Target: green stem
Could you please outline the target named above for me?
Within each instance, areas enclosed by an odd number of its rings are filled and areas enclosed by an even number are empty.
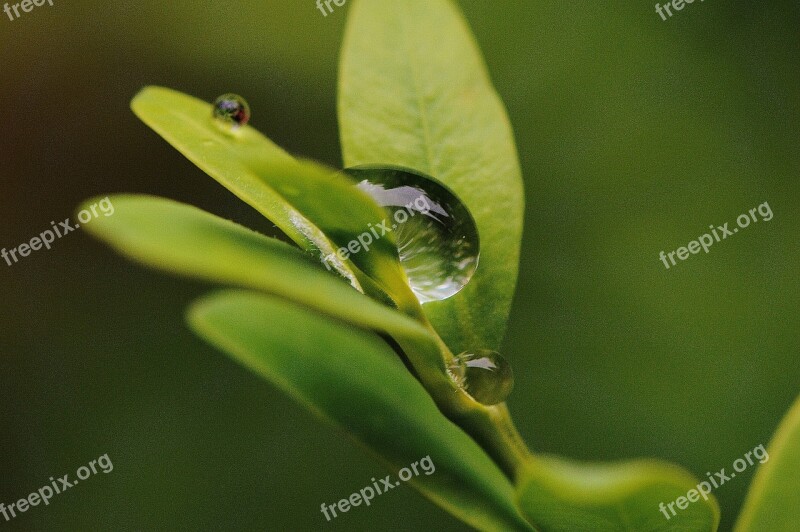
[[[435,339],[435,345],[430,345],[431,352],[421,348],[421,342],[396,338],[408,361],[416,373],[419,380],[432,397],[443,414],[460,427],[476,441],[498,465],[512,482],[516,482],[532,455],[515,426],[505,403],[491,406],[484,405],[476,401],[458,385],[448,374],[447,369],[453,362],[455,357],[427,319],[420,305],[406,305],[404,310],[409,315],[422,323],[430,332],[430,338]]]
[[[532,456],[528,448],[515,426],[506,405],[502,404],[489,407],[478,404],[467,410],[449,414],[445,411],[446,415],[472,437],[494,460],[512,482],[516,483],[519,479],[522,472]]]

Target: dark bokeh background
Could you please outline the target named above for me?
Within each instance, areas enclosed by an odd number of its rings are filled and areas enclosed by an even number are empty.
[[[768,438],[798,392],[800,172],[800,8],[796,2],[745,3],[695,2],[664,23],[649,2],[585,3],[462,0],[461,4],[476,34],[514,125],[526,182],[527,210],[519,289],[504,350],[516,369],[517,387],[509,403],[521,430],[535,449],[592,461],[655,455],[684,465],[699,476],[726,466]],[[462,530],[463,526],[406,486],[326,524],[318,508],[356,491],[384,469],[347,439],[190,334],[183,323],[183,308],[209,287],[144,270],[121,259],[83,233],[71,233],[49,252],[39,251],[10,268],[0,261],[0,497],[7,504],[107,452],[115,470],[93,478],[0,528],[24,530],[81,529]],[[251,123],[292,152],[340,165],[335,108],[337,56],[348,5],[324,19],[311,1],[57,1],[11,22],[0,12],[0,247],[13,248],[66,217],[86,197],[113,192],[145,192],[179,199],[267,232],[271,227],[136,120],[127,104],[144,84],[167,85],[209,100],[229,90],[247,96],[255,114]],[[672,250],[766,200],[775,216],[666,271],[657,252]],[[718,489],[726,530],[737,513],[753,470]]]

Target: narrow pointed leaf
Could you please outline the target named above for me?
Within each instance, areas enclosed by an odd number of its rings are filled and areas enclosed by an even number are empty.
[[[430,499],[471,525],[482,530],[532,530],[515,508],[513,488],[499,470],[472,440],[441,415],[426,392],[398,361],[388,346],[373,334],[352,329],[289,304],[250,292],[223,292],[206,298],[195,305],[189,313],[190,324],[199,335],[287,393],[319,416],[347,430],[349,434],[385,461],[395,475],[399,469],[429,456],[435,467],[434,473],[415,476],[408,482]],[[323,496],[332,499],[342,495],[333,493]]]
[[[448,346],[455,352],[476,347],[497,348],[503,336],[517,277],[523,215],[523,191],[513,135],[504,107],[491,84],[481,54],[463,18],[450,0],[357,0],[352,3],[342,52],[338,103],[344,165],[389,164],[412,168],[437,178],[451,188],[467,206],[477,222],[481,241],[480,262],[475,276],[461,292],[445,301],[427,303],[424,310]]]
[[[747,496],[740,516],[735,528],[736,532],[754,532],[759,531],[782,532],[795,532],[800,524],[800,463],[800,399],[799,397],[781,423],[767,449],[767,459],[758,469]]]
[[[188,95],[162,87],[147,87],[132,100],[132,109],[142,120],[201,169],[268,218],[298,244],[308,250],[316,251],[358,288],[369,293],[370,277],[400,304],[417,304],[400,266],[391,233],[372,242],[369,251],[360,251],[341,261],[334,253],[337,248],[345,247],[382,220],[385,214],[372,200],[344,176],[311,162],[297,161],[252,127],[245,126],[229,132],[214,122],[211,105]]]
[[[669,504],[696,488],[699,482],[682,469],[662,462],[645,460],[606,464],[582,464],[553,457],[540,456],[531,461],[530,466],[519,487],[520,505],[528,520],[543,532],[571,532],[577,530],[591,530],[595,532],[645,532],[660,531],[707,532],[716,530],[719,522],[719,508],[712,495],[706,500],[698,495],[696,502],[691,502],[682,510],[673,505],[676,515],[672,515],[667,507],[664,515],[659,504]]]

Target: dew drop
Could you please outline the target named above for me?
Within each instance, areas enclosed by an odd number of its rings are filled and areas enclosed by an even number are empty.
[[[480,248],[478,230],[473,218],[465,205],[445,186],[429,176],[405,168],[384,166],[358,166],[344,171],[359,181],[358,186],[389,213],[383,227],[394,234],[398,248],[400,261],[413,291],[421,303],[446,299],[460,291],[470,280],[478,265]]]
[[[244,98],[235,94],[228,93],[217,98],[213,107],[213,116],[216,122],[228,130],[234,130],[242,126],[246,125],[250,118],[250,109],[248,104]]]
[[[457,356],[447,370],[451,377],[461,388],[477,401],[486,405],[492,405],[500,403],[506,400],[512,390],[514,382],[513,373],[510,365],[505,358],[495,351],[484,349],[479,349],[464,352]]]

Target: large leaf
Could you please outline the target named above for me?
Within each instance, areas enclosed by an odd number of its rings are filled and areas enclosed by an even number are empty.
[[[310,162],[297,161],[252,127],[246,126],[229,132],[214,123],[210,104],[176,91],[159,87],[147,87],[132,100],[132,109],[142,120],[205,172],[272,221],[291,238],[305,249],[316,250],[357,287],[369,292],[370,280],[357,270],[362,270],[380,285],[383,291],[391,295],[399,305],[416,306],[416,300],[407,285],[391,234],[372,241],[369,250],[351,254],[349,259],[342,260],[333,252],[338,248],[345,247],[384,219],[385,213],[347,178]]]
[[[436,368],[442,365],[439,349],[430,331],[416,321],[354,290],[340,278],[328,272],[318,263],[296,248],[205,212],[195,207],[156,197],[139,195],[110,196],[114,209],[113,216],[99,218],[84,227],[92,233],[110,244],[127,256],[152,267],[205,280],[260,290],[285,298],[356,325],[389,334],[404,345],[410,353],[419,357],[417,361]],[[89,200],[84,207],[98,202]]]
[[[582,464],[552,457],[538,457],[531,460],[529,468],[520,485],[520,506],[529,520],[543,532],[567,532],[589,530],[596,532],[640,532],[661,531],[706,532],[716,530],[719,522],[719,508],[712,495],[707,500],[696,493],[698,501],[692,502],[682,501],[689,505],[682,510],[673,504],[674,516],[667,505],[697,488],[698,481],[680,468],[655,461],[636,461],[613,464]]]
[[[772,532],[796,532],[800,523],[800,462],[800,397],[784,418],[767,448],[768,460],[759,467],[749,491],[735,530],[739,532],[767,531]]]
[[[441,415],[427,393],[399,362],[386,344],[373,334],[353,329],[283,302],[250,292],[224,292],[204,299],[190,310],[189,321],[198,334],[290,395],[315,413],[347,430],[349,434],[383,459],[394,472],[428,456],[435,466],[435,472],[412,477],[410,483],[430,499],[471,525],[484,530],[531,530],[515,507],[513,487],[481,449],[465,434]]]
[[[346,165],[387,164],[409,167],[432,176],[445,183],[463,200],[477,221],[481,242],[480,266],[472,280],[459,294],[446,300],[425,304],[425,312],[453,352],[476,347],[498,348],[503,336],[516,283],[523,216],[523,191],[513,135],[504,107],[492,86],[479,51],[464,20],[450,0],[357,0],[351,4],[340,68],[339,115],[343,156]]]

